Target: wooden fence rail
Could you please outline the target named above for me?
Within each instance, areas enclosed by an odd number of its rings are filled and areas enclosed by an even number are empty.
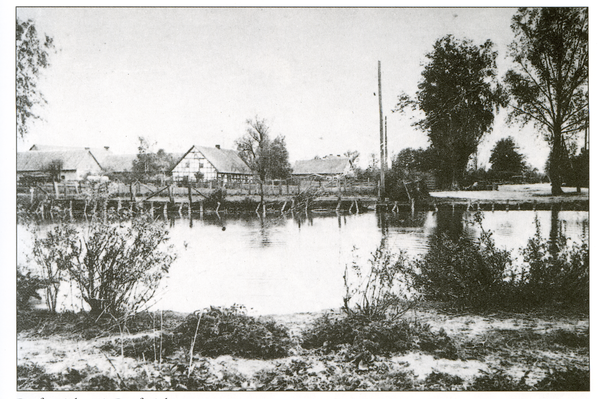
[[[17,195],[22,196],[29,196],[33,199],[48,198],[84,198],[100,194],[112,197],[135,199],[134,198],[148,199],[157,197],[159,198],[188,197],[188,187],[173,184],[165,185],[137,182],[127,184],[119,181],[97,183],[79,182],[61,182],[37,184],[17,184]],[[264,195],[272,197],[283,196],[294,196],[306,191],[313,190],[320,191],[323,195],[368,196],[375,194],[377,189],[377,184],[373,182],[342,180],[324,180],[320,181],[310,180],[276,180],[266,182],[263,186]],[[260,183],[223,182],[204,182],[191,185],[195,195],[208,196],[217,188],[224,188],[228,195],[260,195]]]

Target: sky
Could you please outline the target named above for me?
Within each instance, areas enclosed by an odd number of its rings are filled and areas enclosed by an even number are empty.
[[[245,133],[247,119],[266,119],[272,137],[284,135],[291,161],[358,150],[362,167],[379,151],[378,61],[381,61],[383,114],[387,117],[389,158],[406,147],[418,148],[428,146],[427,135],[411,126],[415,119],[392,112],[400,92],[415,95],[427,53],[431,51],[436,40],[449,33],[481,45],[487,38],[496,44],[499,77],[511,66],[505,50],[514,37],[509,24],[515,8],[117,8],[16,8],[19,19],[33,19],[39,31],[53,37],[56,49],[38,85],[48,103],[37,111],[44,119],[33,124],[25,140],[17,140],[17,151],[25,151],[34,144],[99,147],[109,146],[114,153],[137,153],[138,137],[143,136],[167,152],[183,153],[193,145],[235,148],[235,141]],[[509,127],[505,122],[505,111],[496,116],[493,132],[485,137],[478,153],[479,164],[484,166],[497,139],[512,136],[529,163],[542,170],[549,151],[548,146],[532,128]]]

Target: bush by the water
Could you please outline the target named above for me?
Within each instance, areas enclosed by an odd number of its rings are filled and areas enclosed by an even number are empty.
[[[353,319],[363,318],[370,321],[399,318],[414,305],[418,297],[412,288],[411,272],[407,258],[403,252],[396,252],[389,249],[386,235],[384,235],[380,244],[372,254],[368,261],[366,271],[360,265],[355,257],[350,269],[347,265],[343,277],[346,294],[343,299],[343,305],[342,309],[346,315]]]
[[[575,243],[569,246],[568,240],[557,227],[554,238],[544,239],[541,234],[539,222],[536,217],[536,234],[528,240],[527,246],[522,249],[525,266],[522,274],[519,294],[521,301],[536,306],[556,302],[560,302],[584,308],[589,307],[589,248],[585,239],[581,244]]]
[[[445,302],[461,307],[470,307],[478,309],[493,307],[505,302],[507,291],[507,284],[504,279],[506,273],[512,264],[512,259],[509,252],[496,247],[491,232],[484,230],[481,226],[481,214],[477,213],[474,220],[481,228],[480,237],[474,240],[465,235],[461,235],[458,239],[454,240],[444,234],[437,236],[431,241],[428,253],[415,261],[415,269],[414,279],[416,287],[421,291],[425,299]]]
[[[303,332],[303,338],[302,347],[307,349],[320,348],[326,351],[338,350],[345,346],[349,346],[349,355],[355,357],[367,355],[388,355],[394,353],[405,353],[411,350],[418,349],[442,358],[454,359],[458,358],[458,351],[453,341],[442,329],[436,332],[432,331],[429,325],[404,319],[398,320],[385,320],[371,321],[365,318],[349,317],[335,318],[325,315],[315,321],[311,328]]]
[[[292,345],[287,328],[272,321],[263,321],[247,315],[244,307],[235,305],[229,308],[217,307],[211,307],[205,311],[190,315],[174,332],[174,339],[177,346],[188,348],[193,347],[193,351],[209,357],[216,357],[222,355],[231,355],[249,358],[273,359],[286,356]]]
[[[546,239],[542,238],[537,220],[537,234],[528,240],[526,247],[522,249],[523,261],[519,265],[509,252],[496,246],[491,233],[482,227],[482,216],[478,211],[474,218],[474,223],[480,226],[480,234],[476,240],[464,234],[455,239],[443,234],[434,237],[430,242],[430,248],[427,253],[413,262],[413,280],[415,288],[421,293],[426,300],[440,301],[453,306],[483,310],[499,308],[518,309],[560,304],[573,305],[585,311],[589,305],[589,249],[586,241],[569,245],[566,238],[559,233],[556,237]]]
[[[96,316],[109,315],[116,317],[137,312],[152,299],[163,276],[167,274],[171,265],[176,257],[171,246],[167,245],[169,232],[164,223],[157,222],[148,215],[142,215],[134,218],[109,210],[105,220],[94,219],[84,228],[67,218],[45,234],[34,231],[33,257],[41,271],[42,280],[46,289],[46,300],[50,311],[55,313],[60,283],[64,280],[72,282],[78,290],[81,297],[90,307],[90,312]]]

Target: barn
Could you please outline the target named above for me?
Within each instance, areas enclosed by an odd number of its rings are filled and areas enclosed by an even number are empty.
[[[354,172],[350,158],[330,155],[322,158],[316,158],[308,160],[301,160],[294,163],[292,174],[293,176],[299,178],[311,178],[315,177],[319,178],[331,178],[352,177]]]
[[[82,150],[77,151],[30,151],[17,153],[17,181],[21,181],[24,179],[44,180],[77,181],[83,180],[87,175],[100,175],[103,171],[101,165],[90,151]]]

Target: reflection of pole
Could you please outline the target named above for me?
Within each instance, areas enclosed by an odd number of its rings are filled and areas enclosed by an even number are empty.
[[[188,182],[188,191],[189,207],[188,211],[190,220],[191,222],[192,216],[192,198],[191,183]]]
[[[378,61],[378,79],[379,101],[380,137],[380,181],[379,200],[383,200],[382,199],[385,192],[385,174],[384,159],[385,155],[384,142],[383,114],[382,109],[382,100],[381,77],[381,63],[382,62]]]

